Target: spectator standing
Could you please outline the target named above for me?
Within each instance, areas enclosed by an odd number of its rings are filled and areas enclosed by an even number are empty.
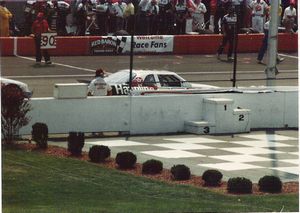
[[[245,0],[244,5],[245,3],[245,10],[244,23],[244,27],[246,28],[250,28],[252,25],[252,11],[251,4],[253,0]]]
[[[282,15],[282,8],[280,4],[278,7],[278,26],[281,26],[282,18],[281,19]],[[271,5],[270,5],[267,10],[266,16],[266,20],[269,20],[270,18]]]
[[[262,33],[263,33],[263,31],[265,19],[266,10],[268,6],[266,2],[263,0],[253,0],[250,5],[252,9],[252,28],[256,31]]]
[[[193,23],[194,28],[193,31],[201,31],[205,30],[204,15],[207,11],[206,6],[200,1],[202,0],[196,0],[194,1],[195,5],[195,9],[192,13]]]
[[[284,11],[283,20],[283,24],[285,28],[285,32],[289,32],[287,33],[293,32],[293,29],[295,22],[297,16],[294,2],[291,2],[289,7],[287,7]]]
[[[100,68],[101,69],[97,69],[95,75],[95,79],[93,79],[90,83],[88,87],[88,95],[91,96],[101,96],[112,95],[112,90],[111,86],[106,83],[104,79],[104,74],[105,74],[104,70]]]
[[[115,8],[115,4],[112,3],[112,0],[107,0],[108,12],[107,23],[108,21],[108,33],[114,33],[116,30],[116,16],[117,12]]]
[[[261,47],[260,48],[257,58],[257,63],[259,64],[263,64],[262,62],[264,55],[267,50],[268,46],[268,33],[269,29],[270,21],[267,21],[264,25],[264,36]],[[280,58],[278,54],[277,55],[277,63],[283,62],[284,58]]]
[[[227,59],[228,61],[232,61],[233,60],[232,55],[233,49],[233,45],[235,34],[235,28],[237,19],[235,13],[234,15],[234,10],[231,6],[228,10],[228,14],[227,14],[223,17],[221,25],[222,27],[223,37],[222,42],[219,47],[217,53],[217,58],[220,59],[220,55],[221,55],[227,43],[229,43],[229,46],[227,54]]]
[[[214,32],[215,34],[219,34],[220,33],[219,28],[219,21],[221,21],[224,16],[227,12],[230,5],[230,4],[229,0],[217,0],[216,11],[215,10],[214,21]]]
[[[147,16],[149,20],[149,34],[153,35],[157,35],[158,34],[159,16],[158,17],[159,11],[159,7],[157,3],[157,0],[151,0],[148,4],[146,8],[147,14]]]
[[[5,1],[0,1],[0,37],[8,37],[9,35],[9,23],[12,16],[11,12],[7,9],[5,5]]]
[[[108,5],[105,0],[101,0],[99,4],[96,7],[96,16],[97,24],[99,28],[99,34],[102,36],[106,36],[108,32],[108,13],[109,13],[108,9]]]
[[[34,6],[36,2],[36,0],[27,0],[24,7],[24,34],[25,36],[29,36],[31,34],[31,30],[33,22],[35,19],[35,11]]]
[[[44,19],[44,14],[41,12],[39,12],[36,19],[33,23],[32,28],[32,33],[34,33],[30,36],[34,37],[35,43],[35,49],[36,55],[35,53],[36,59],[36,65],[40,65],[41,63],[42,55],[44,56],[45,62],[46,64],[50,64],[52,63],[50,60],[50,56],[47,50],[45,49],[41,50],[41,34],[44,33],[49,32],[49,26],[45,18]]]
[[[188,13],[187,0],[178,0],[176,4],[175,5],[175,14],[176,30],[176,34],[185,34],[186,26],[186,20],[188,16]]]
[[[169,35],[174,33],[173,30],[174,22],[174,18],[172,1],[170,0],[159,0],[158,4],[159,8],[159,34],[165,35]]]
[[[135,8],[132,2],[132,0],[128,0],[128,3],[126,7],[124,12],[124,16],[126,20],[126,31],[131,34],[133,32],[134,28],[135,16],[134,18],[135,14]]]
[[[141,0],[139,3],[139,15],[138,17],[139,19],[137,23],[137,34],[145,35],[149,34],[149,21],[150,21],[147,13],[148,5],[150,2],[150,0]]]
[[[117,0],[119,1],[115,3],[116,15],[116,31],[124,30],[125,22],[124,16],[124,12],[126,7],[126,3],[121,0]]]
[[[56,27],[57,35],[59,36],[63,36],[67,35],[66,26],[66,18],[67,16],[70,12],[70,5],[66,2],[62,0],[58,1],[57,0],[56,7],[57,14]]]
[[[245,27],[244,26],[243,24],[244,24],[245,11],[244,6],[244,0],[232,0],[232,6],[234,7],[236,15],[237,15],[237,32],[239,32],[241,28]]]
[[[76,35],[80,36],[84,36],[86,31],[87,12],[87,0],[81,0],[81,2],[77,5],[75,15],[76,16],[77,30]]]
[[[205,5],[206,9],[206,13],[204,13],[204,17],[205,29],[209,29],[210,21],[210,17],[212,13],[211,14],[210,0],[202,0],[201,2]]]
[[[45,13],[44,14],[46,18],[49,25],[49,28],[54,31],[56,31],[57,12],[56,8],[56,4],[52,3],[52,1],[47,1],[45,9]]]

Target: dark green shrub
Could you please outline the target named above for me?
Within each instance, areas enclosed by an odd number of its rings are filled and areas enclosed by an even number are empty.
[[[205,185],[208,186],[216,186],[220,185],[221,180],[223,176],[222,173],[217,170],[207,170],[202,174],[202,178],[205,182]]]
[[[1,142],[7,144],[13,144],[16,139],[18,138],[18,134],[20,129],[28,124],[31,118],[26,114],[31,110],[31,106],[29,100],[21,89],[17,85],[13,84],[9,84],[7,85],[1,82],[1,138]]]
[[[82,149],[84,145],[85,138],[84,137],[84,133],[80,132],[69,132],[68,141],[68,150],[71,154],[72,155],[76,156],[80,156],[82,151]]]
[[[234,178],[230,178],[228,181],[227,185],[227,189],[229,193],[239,193],[243,194],[252,193],[252,183],[249,179],[242,177],[238,177]]]
[[[190,179],[191,174],[190,170],[187,166],[183,165],[174,165],[171,169],[172,178],[175,180],[186,180]]]
[[[100,162],[104,162],[106,158],[110,157],[111,152],[109,148],[106,146],[98,145],[94,145],[96,146],[92,146],[89,151],[89,158],[90,158],[92,162],[98,163]]]
[[[129,169],[134,167],[137,159],[135,155],[131,152],[121,152],[117,154],[116,158],[116,162],[118,165],[120,169]]]
[[[36,143],[37,147],[44,149],[48,148],[47,147],[48,133],[48,128],[46,124],[44,123],[34,123],[36,124],[32,125],[32,138]]]
[[[260,192],[261,191],[264,192],[277,193],[281,192],[282,188],[282,184],[281,179],[275,176],[265,176],[261,178],[260,179],[258,183]]]
[[[163,164],[162,162],[157,160],[156,160],[153,159],[149,160],[143,163],[142,168],[142,173],[145,174],[157,174],[161,172],[163,168]]]

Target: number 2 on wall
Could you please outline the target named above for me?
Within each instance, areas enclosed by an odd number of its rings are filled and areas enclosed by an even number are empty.
[[[244,115],[239,115],[239,121],[244,121]]]

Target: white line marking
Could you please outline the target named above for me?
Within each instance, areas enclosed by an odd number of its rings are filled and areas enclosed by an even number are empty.
[[[232,74],[232,71],[213,71],[209,72],[177,72],[177,74],[182,75],[191,75],[208,74]],[[256,71],[252,70],[254,71],[241,71],[237,74],[248,74],[261,73],[265,73],[265,71]],[[297,70],[280,70],[281,72],[288,73],[296,73],[299,71]]]
[[[3,78],[14,78],[19,79],[36,78],[62,78],[79,77],[92,77],[90,76],[94,77],[95,75],[90,74],[86,74],[84,75],[25,75],[21,76],[23,75],[9,76],[10,75],[6,76],[3,76]]]
[[[294,56],[285,54],[280,54],[278,55],[283,56],[291,58],[298,59],[298,56]]]
[[[70,65],[63,64],[59,63],[55,63],[56,62],[52,63],[52,64],[61,66],[70,68],[75,69],[86,71],[95,73],[95,70],[94,69],[90,69],[86,68],[78,67]],[[33,58],[27,57],[16,55],[15,56],[17,57],[28,60],[35,61],[35,59]]]
[[[3,76],[4,78],[8,78],[23,79],[27,79],[31,78],[35,79],[42,78],[61,78],[78,77],[94,77],[94,75],[92,74],[81,74],[83,75],[77,74],[79,75],[46,75],[30,76]]]

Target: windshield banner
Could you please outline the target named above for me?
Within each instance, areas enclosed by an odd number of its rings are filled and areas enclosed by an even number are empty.
[[[174,35],[150,35],[148,36],[134,36],[134,53],[173,53],[173,47]],[[90,44],[92,54],[119,54],[130,53],[131,41],[131,36],[104,36],[99,39],[92,41]]]

